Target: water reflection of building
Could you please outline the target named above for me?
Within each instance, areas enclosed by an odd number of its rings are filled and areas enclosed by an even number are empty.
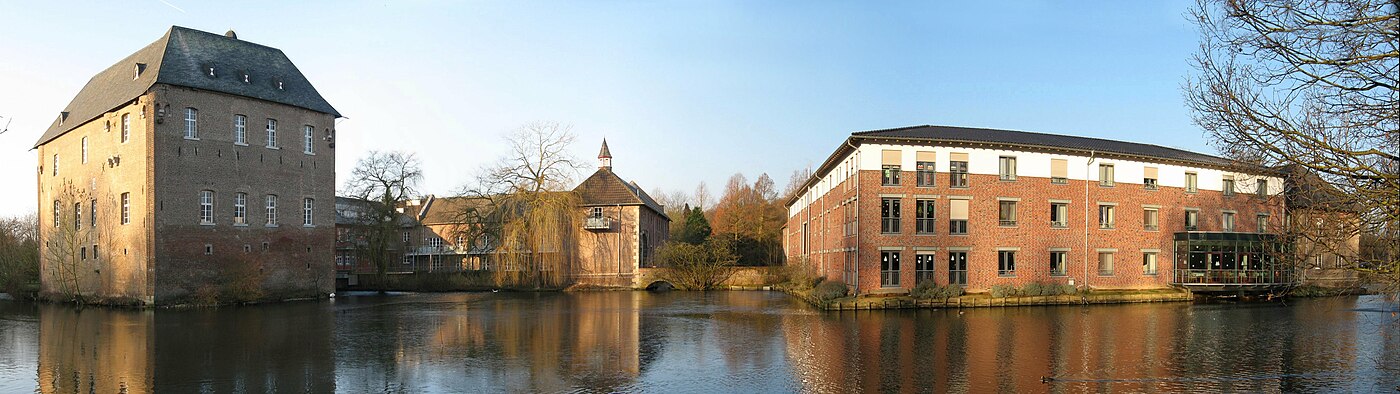
[[[79,310],[63,305],[41,305],[39,311],[40,329],[38,377],[40,393],[193,392],[330,392],[335,390],[335,362],[332,340],[334,320],[328,309],[313,302],[275,306],[179,311],[141,311],[92,308]]]

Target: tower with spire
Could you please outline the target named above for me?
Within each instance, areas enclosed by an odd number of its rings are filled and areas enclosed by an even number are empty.
[[[600,170],[611,170],[611,161],[612,157],[611,155],[605,138],[604,137],[602,144],[600,152],[598,156]]]

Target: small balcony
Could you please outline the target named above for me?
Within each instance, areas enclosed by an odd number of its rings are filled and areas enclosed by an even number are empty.
[[[470,252],[469,248],[450,245],[441,245],[439,246],[421,246],[409,248],[405,251],[405,255],[415,256],[418,255],[464,255]]]
[[[604,217],[586,217],[583,224],[583,228],[586,230],[606,230],[611,229],[612,225],[611,219]]]

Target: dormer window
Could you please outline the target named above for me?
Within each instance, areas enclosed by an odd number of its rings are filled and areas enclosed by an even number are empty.
[[[139,79],[141,76],[146,67],[146,63],[136,63],[135,66],[135,70],[133,79]]]
[[[244,83],[251,83],[250,74],[246,71],[242,73],[242,79]]]
[[[208,76],[212,77],[216,77],[215,71],[215,67],[211,66],[208,66],[207,69]]]
[[[276,85],[279,90],[283,90],[284,88],[283,82],[282,81],[278,81],[277,80]]]

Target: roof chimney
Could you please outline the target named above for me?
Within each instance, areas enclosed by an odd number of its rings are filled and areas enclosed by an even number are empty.
[[[605,139],[604,138],[602,145],[598,158],[599,160],[599,168],[611,170],[611,159],[612,157]]]
[[[238,38],[234,30],[230,29],[225,34],[225,36],[229,38],[236,39]]]

